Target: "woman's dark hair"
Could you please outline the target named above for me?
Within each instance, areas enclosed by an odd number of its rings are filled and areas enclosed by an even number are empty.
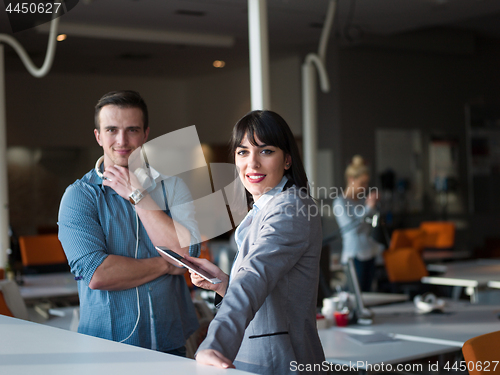
[[[138,92],[130,90],[124,90],[120,91],[113,91],[108,93],[101,97],[95,107],[95,126],[98,131],[100,131],[99,115],[102,108],[107,105],[114,105],[121,108],[139,108],[142,112],[143,116],[143,120],[144,130],[148,129],[148,111],[147,106],[145,102]]]
[[[291,155],[291,168],[285,171],[285,176],[295,184],[300,190],[305,189],[308,195],[309,190],[308,181],[295,139],[286,121],[279,115],[273,111],[265,110],[256,110],[248,113],[235,124],[230,142],[230,150],[234,161],[236,148],[240,146],[246,134],[251,145],[258,145],[256,141],[256,137],[265,144],[280,148],[285,154]]]

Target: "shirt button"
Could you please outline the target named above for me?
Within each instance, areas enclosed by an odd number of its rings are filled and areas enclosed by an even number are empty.
[[[152,291],[154,289],[151,287],[149,287],[149,291]]]

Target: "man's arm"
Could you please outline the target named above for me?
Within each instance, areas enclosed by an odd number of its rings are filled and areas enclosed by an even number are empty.
[[[141,259],[135,259],[130,257],[107,254],[107,242],[98,215],[98,210],[96,204],[97,197],[91,189],[86,189],[84,184],[79,186],[69,186],[62,199],[59,214],[59,238],[65,251],[72,272],[75,276],[79,277],[93,289],[110,290],[121,290],[136,287],[167,273],[182,274],[186,270],[172,265],[160,257]],[[135,246],[134,242],[129,246]]]
[[[144,226],[153,245],[158,246],[164,246],[183,256],[189,256],[189,246],[181,247],[180,241],[190,243],[190,232],[180,224],[174,225],[174,220],[158,207],[152,209],[153,205],[157,206],[149,194],[135,207],[135,208],[143,226]]]
[[[163,211],[152,198],[149,194],[146,194],[139,204],[135,206],[136,211],[153,245],[158,246],[164,246],[184,256],[187,255],[197,256],[198,254],[190,254],[190,246],[181,247],[180,242],[185,243],[191,243],[191,233],[186,227],[178,223],[174,224],[174,220]],[[111,166],[106,168],[104,175],[112,180],[103,180],[103,185],[111,187],[118,194],[123,198],[127,200],[131,192],[135,190],[138,186],[134,173],[129,173],[128,169],[120,166]],[[177,189],[185,191],[189,194],[186,186],[176,186]],[[174,202],[167,202],[170,205]],[[176,191],[177,194],[181,193]]]
[[[123,290],[142,285],[155,279],[165,274],[183,274],[187,269],[177,267],[169,263],[160,257],[156,257],[143,259],[136,259],[128,257],[116,255],[109,255],[95,271],[89,284],[90,289],[109,290]]]
[[[176,275],[185,273],[187,269],[179,267],[172,261],[166,260],[161,257],[157,257],[145,259],[137,259],[115,255],[109,255],[95,271],[90,283],[89,287],[93,289],[108,290],[122,290],[135,287],[151,281],[167,273]],[[182,255],[189,255],[189,246],[181,248],[178,236],[190,236],[189,231],[180,225],[175,226],[173,221],[154,201],[148,193],[139,204],[135,206],[136,212],[152,243],[156,246],[165,246]],[[135,188],[130,181],[128,169],[118,166],[106,167],[105,176],[111,180],[103,180],[103,185],[111,187],[123,198],[127,200],[129,195]]]

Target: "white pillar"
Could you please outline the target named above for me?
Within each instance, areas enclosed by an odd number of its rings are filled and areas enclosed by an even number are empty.
[[[254,110],[270,109],[270,94],[269,71],[269,57],[268,38],[267,15],[267,4],[266,0],[248,0],[249,30],[250,64],[251,94],[251,109]]]
[[[316,85],[315,69],[312,63],[307,62],[302,65],[303,105],[303,153],[304,165],[311,189],[311,195],[316,198],[315,196],[317,177],[317,136]]]
[[[8,190],[7,167],[6,136],[6,115],[5,92],[4,44],[0,43],[0,270],[4,270],[7,263],[7,250],[10,248],[9,231]]]

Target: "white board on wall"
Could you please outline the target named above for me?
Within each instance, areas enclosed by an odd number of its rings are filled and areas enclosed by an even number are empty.
[[[377,176],[390,169],[396,174],[396,185],[398,180],[407,179],[409,183],[409,189],[407,193],[407,209],[411,212],[420,212],[423,208],[423,195],[424,188],[423,184],[422,157],[422,145],[421,134],[419,130],[391,129],[376,129],[376,172]]]

